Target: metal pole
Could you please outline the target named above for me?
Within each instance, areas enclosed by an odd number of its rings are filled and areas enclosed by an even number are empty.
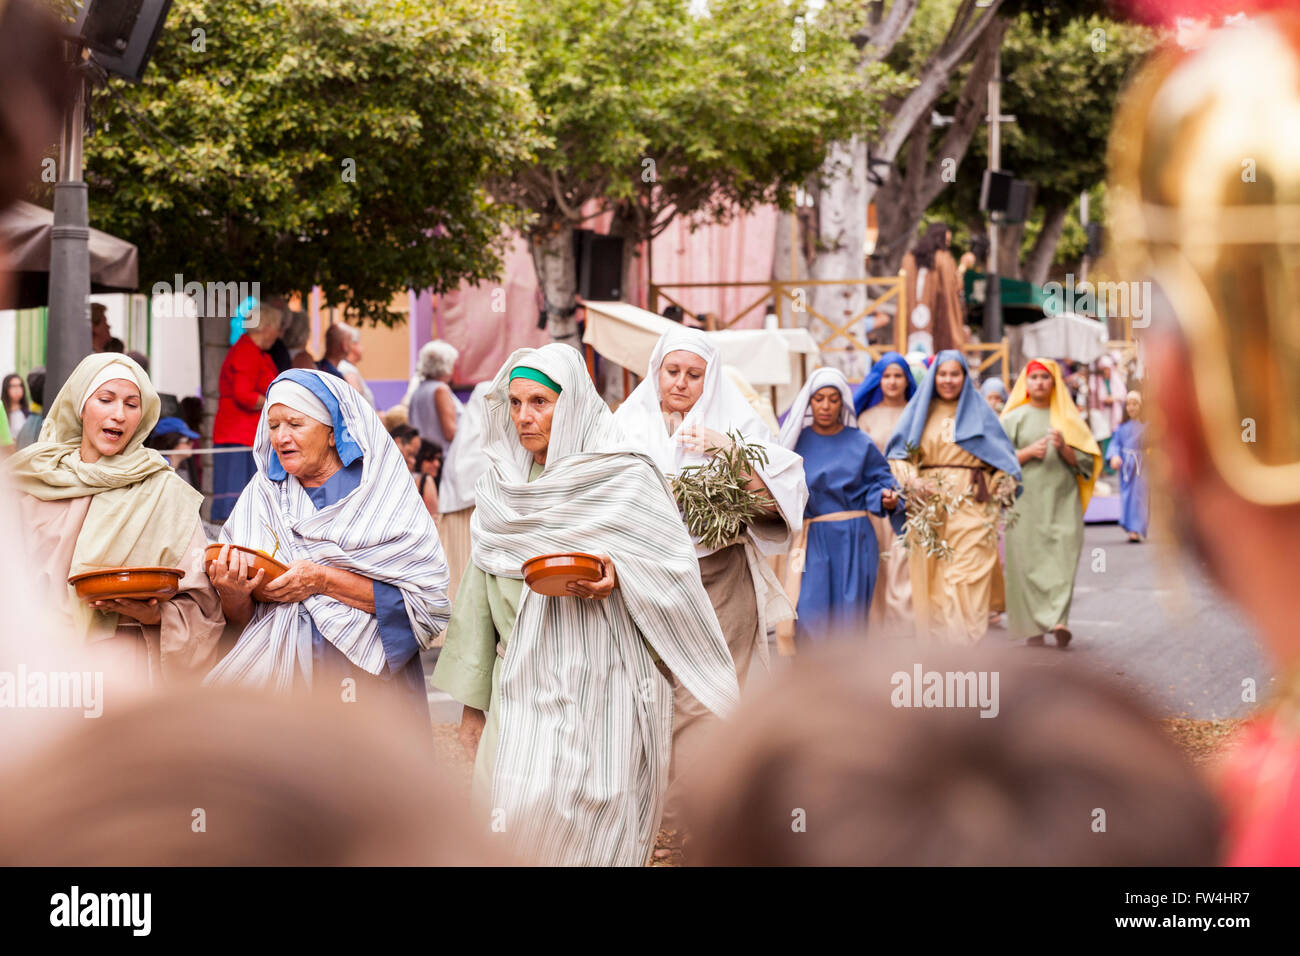
[[[46,363],[47,373],[45,390],[50,402],[80,361],[92,351],[88,303],[90,284],[88,205],[87,185],[82,181],[82,148],[85,82],[80,79],[74,102],[65,116],[60,145],[60,177],[55,186],[50,255]]]
[[[1000,296],[999,263],[999,232],[997,220],[999,213],[989,211],[989,247],[984,308],[984,329],[986,339],[992,343],[999,343],[1004,337]],[[1000,167],[1000,121],[1001,111],[1000,98],[1001,74],[1000,49],[995,56],[994,72],[989,84],[989,171],[998,171]],[[995,369],[997,375],[1005,377],[1006,369]]]

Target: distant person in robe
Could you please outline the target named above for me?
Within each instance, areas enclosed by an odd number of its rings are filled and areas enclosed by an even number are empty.
[[[1124,418],[1116,430],[1107,449],[1112,469],[1119,475],[1121,495],[1120,525],[1127,532],[1129,543],[1140,543],[1147,535],[1149,520],[1149,505],[1145,469],[1145,436],[1146,426],[1142,412],[1142,397],[1139,391],[1130,391],[1126,396]]]
[[[864,638],[868,633],[869,613],[877,586],[879,547],[870,516],[890,521],[894,531],[900,531],[905,517],[898,486],[883,454],[857,424],[852,395],[842,371],[824,366],[812,372],[792,405],[780,434],[780,443],[802,456],[809,497],[801,530],[787,562],[786,591],[798,608],[793,634],[798,645],[838,638]]]
[[[976,644],[987,633],[997,555],[998,490],[1020,481],[1020,468],[1013,447],[990,406],[973,384],[965,358],[957,350],[939,353],[898,423],[886,449],[909,499],[934,504],[938,523],[933,525],[935,538],[949,547],[952,554],[930,553],[908,529],[914,617],[918,636],[959,644]]]
[[[911,344],[918,333],[929,336],[931,355],[950,349],[960,349],[968,341],[961,298],[961,286],[955,261],[947,248],[951,239],[951,229],[945,223],[933,223],[913,249],[904,256],[902,265],[909,316],[907,341]]]
[[[915,393],[916,384],[908,361],[898,352],[890,351],[883,354],[854,392],[854,403],[859,427],[884,455],[889,440],[908,402]],[[883,518],[872,515],[869,519],[876,532],[879,555],[879,571],[869,617],[869,630],[878,633],[898,634],[912,627],[911,575],[908,555],[894,529],[892,518]]]
[[[1008,630],[1031,645],[1043,645],[1049,632],[1060,649],[1067,647],[1072,637],[1068,622],[1078,561],[1083,545],[1083,516],[1102,465],[1101,451],[1070,397],[1056,361],[1039,357],[1030,361],[1013,387],[1002,416],[1002,425],[1015,447],[1022,471],[1024,491],[1016,503],[1016,520],[1006,530],[1006,594]]]

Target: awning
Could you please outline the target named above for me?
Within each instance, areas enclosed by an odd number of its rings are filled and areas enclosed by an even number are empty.
[[[1038,321],[1050,314],[1054,303],[1042,288],[1026,281],[999,275],[999,286],[1004,325],[1017,325]],[[969,268],[963,275],[963,289],[970,324],[983,326],[983,311],[987,288],[987,275]]]
[[[1091,364],[1108,352],[1108,328],[1105,322],[1072,313],[1065,313],[1022,326],[1021,350],[1026,357],[1039,356]]]
[[[47,305],[53,213],[36,205],[19,201],[0,212],[0,244],[4,249],[12,277],[9,292],[0,303],[0,309],[23,309]],[[138,283],[138,250],[133,244],[91,228],[89,238],[92,293],[130,293],[136,290]]]
[[[737,369],[754,388],[774,387],[779,400],[792,401],[807,373],[821,364],[820,352],[816,342],[805,328],[772,330],[756,329],[719,331],[706,333],[719,350],[724,363]],[[628,303],[603,301],[584,303],[586,310],[584,342],[606,359],[640,376],[644,375],[655,345],[664,332],[679,327],[678,323]]]

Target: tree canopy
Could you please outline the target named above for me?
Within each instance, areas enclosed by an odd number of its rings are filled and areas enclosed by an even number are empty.
[[[265,293],[303,291],[319,284],[330,304],[345,303],[363,316],[383,321],[393,294],[409,287],[448,290],[463,281],[495,277],[504,238],[521,221],[516,210],[494,201],[483,187],[489,174],[520,162],[539,145],[535,112],[517,60],[503,44],[510,12],[503,0],[441,0],[436,5],[404,0],[176,0],[143,82],[133,87],[116,80],[92,99],[93,130],[85,147],[93,224],[132,241],[140,247],[142,286],[180,274],[199,281],[259,281]]]

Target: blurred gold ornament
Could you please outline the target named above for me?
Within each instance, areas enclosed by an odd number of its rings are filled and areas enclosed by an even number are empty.
[[[1300,16],[1281,12],[1217,30],[1197,50],[1168,49],[1154,56],[1124,95],[1111,137],[1109,198],[1115,261],[1123,279],[1145,279],[1160,287],[1189,345],[1190,371],[1208,447],[1218,472],[1243,498],[1266,506],[1300,502]]]

